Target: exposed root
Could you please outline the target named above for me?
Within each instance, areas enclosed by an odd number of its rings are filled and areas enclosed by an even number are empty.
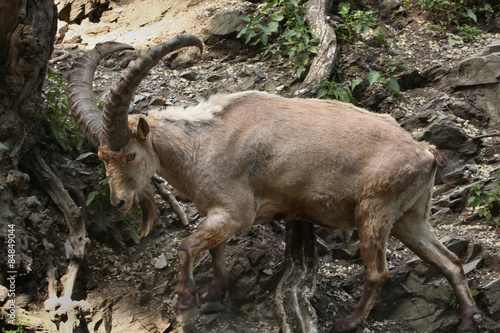
[[[82,327],[86,325],[85,317],[91,313],[91,306],[85,301],[73,301],[71,297],[73,292],[75,283],[79,269],[85,257],[88,246],[90,242],[86,234],[84,215],[81,208],[77,206],[62,184],[59,179],[46,164],[38,153],[31,157],[26,165],[31,175],[36,179],[45,190],[64,215],[68,225],[69,231],[69,240],[73,248],[69,254],[70,258],[70,262],[66,272],[59,282],[62,286],[62,295],[58,297],[56,288],[57,282],[55,276],[55,269],[51,261],[47,273],[49,298],[45,302],[45,309],[49,311],[51,320],[58,326],[60,332],[73,332],[78,327]],[[50,248],[50,244],[45,241],[44,244],[46,248]]]
[[[302,221],[290,221],[287,225],[287,229],[285,255],[285,271],[276,289],[276,293],[275,300],[277,309],[277,313],[281,320],[281,329],[283,333],[301,332],[306,333],[313,333],[318,332],[317,325],[317,316],[315,311],[309,301],[313,296],[316,288],[316,284],[318,268],[318,258],[316,246],[316,240],[312,224]]]
[[[172,192],[167,189],[166,185],[166,181],[159,176],[155,175],[153,178],[153,183],[158,191],[162,197],[168,201],[177,214],[183,225],[188,229],[190,229],[189,222],[187,216],[177,200],[175,196]]]

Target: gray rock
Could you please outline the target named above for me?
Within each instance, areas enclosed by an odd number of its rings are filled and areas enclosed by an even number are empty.
[[[500,252],[496,252],[498,253],[493,254],[485,259],[485,263],[487,266],[488,267],[496,272],[500,273]]]
[[[266,74],[261,70],[256,68],[253,68],[252,71],[259,79],[264,79],[266,78]]]
[[[477,269],[481,263],[482,261],[482,259],[477,259],[473,261],[464,265],[463,266],[464,273],[467,274]]]
[[[186,71],[181,72],[179,76],[189,81],[195,81],[197,76],[196,73],[190,70],[186,70]]]
[[[154,267],[157,269],[162,269],[166,267],[167,265],[167,263],[166,258],[164,254],[161,254],[157,260],[155,262]]]
[[[490,117],[490,125],[500,125],[500,41],[496,40],[485,49],[482,53],[474,55],[461,61],[456,68],[442,78],[439,83],[439,87],[450,92],[454,91],[461,97],[466,100],[470,100],[473,105],[478,109],[483,111]]]
[[[425,140],[432,144],[436,145],[437,148],[442,149],[447,149],[456,150],[463,146],[469,137],[460,129],[453,123],[449,117],[443,114],[438,114],[437,118],[423,131],[419,140]]]
[[[484,292],[482,293],[484,298],[484,302],[486,306],[486,311],[488,315],[492,317],[492,319],[496,320],[500,320],[500,278],[499,278],[487,284],[484,288]]]
[[[240,15],[238,11],[229,11],[227,12],[220,12],[214,15],[209,22],[207,26],[206,31],[210,34],[218,36],[223,36],[240,31],[246,24],[243,20],[238,17]]]
[[[8,290],[5,286],[1,285],[0,286],[0,305],[1,305],[7,300],[8,294]]]

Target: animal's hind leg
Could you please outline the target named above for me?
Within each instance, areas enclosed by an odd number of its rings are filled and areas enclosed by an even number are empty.
[[[374,210],[374,206],[368,205],[372,208],[361,211],[359,208],[356,214],[356,221],[360,242],[361,257],[365,270],[365,278],[362,295],[355,309],[351,315],[341,322],[336,325],[333,332],[351,332],[362,326],[372,307],[387,277],[388,273],[386,258],[386,244],[390,230],[393,221],[392,214],[384,214],[385,208],[379,206]]]
[[[202,299],[202,304],[200,310],[203,313],[208,313],[220,311],[222,305],[221,302],[225,295],[228,289],[228,283],[225,259],[225,250],[227,241],[224,241],[215,247],[209,250],[212,257],[213,279],[211,285],[208,289],[206,295]]]
[[[475,332],[473,317],[480,318],[480,312],[475,303],[471,295],[463,269],[460,261],[456,255],[448,250],[436,237],[427,221],[428,213],[428,207],[430,200],[430,190],[417,201],[415,205],[400,218],[396,222],[391,232],[396,237],[404,243],[416,254],[423,260],[434,267],[442,273],[451,285],[455,293],[460,306],[461,316],[461,324],[458,329],[458,332]]]

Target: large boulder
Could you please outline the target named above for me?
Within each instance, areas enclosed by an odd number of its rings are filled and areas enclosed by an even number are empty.
[[[92,20],[100,16],[103,10],[107,9],[109,4],[109,0],[56,0],[55,3],[57,5],[58,13],[58,18],[62,21],[70,23],[77,23],[81,22],[84,18],[88,17]]]
[[[478,109],[483,111],[490,118],[490,127],[500,128],[500,40],[497,40],[491,44],[481,53],[472,56],[460,62],[449,74],[444,76],[439,83],[440,87],[449,92],[454,92],[456,96],[462,97],[465,100],[473,101],[473,105]]]
[[[417,138],[419,140],[424,140],[434,145],[439,149],[444,151],[448,157],[454,160],[466,160],[476,155],[479,149],[478,141],[473,140],[460,128],[453,122],[451,118],[444,114],[439,113],[421,133]]]

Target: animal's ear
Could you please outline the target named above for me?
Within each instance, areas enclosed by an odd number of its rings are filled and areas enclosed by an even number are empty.
[[[150,131],[150,127],[147,121],[144,117],[140,117],[138,122],[137,125],[137,134],[139,137],[140,138],[144,140],[146,138]]]

